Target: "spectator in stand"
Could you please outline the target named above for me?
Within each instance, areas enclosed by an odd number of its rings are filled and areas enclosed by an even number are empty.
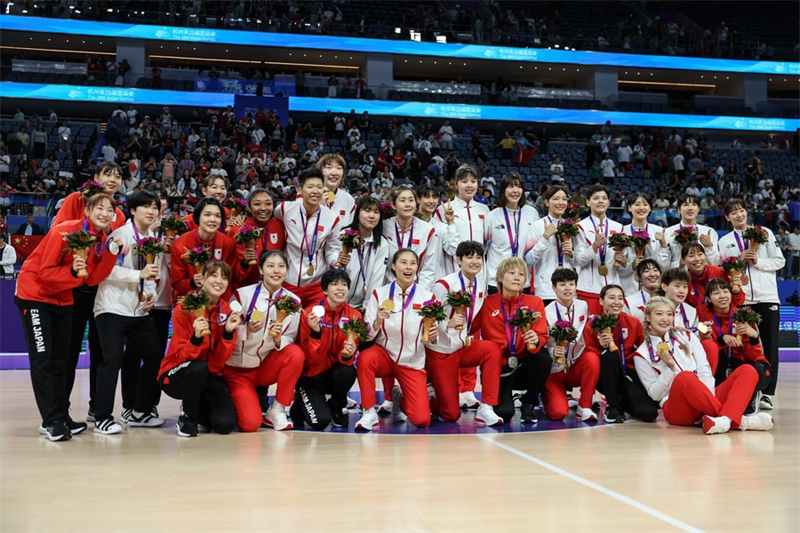
[[[564,168],[561,162],[560,157],[554,156],[553,162],[550,166],[551,182],[556,183],[564,183]]]
[[[40,226],[34,222],[34,214],[28,214],[27,216],[26,223],[21,224],[15,233],[19,235],[44,235],[44,231],[41,226]]]
[[[439,140],[440,148],[444,150],[453,150],[453,129],[449,122],[450,121],[445,121],[439,130]]]
[[[59,151],[66,152],[71,150],[72,137],[72,133],[69,125],[69,121],[65,119],[57,129],[58,135],[58,147]]]
[[[17,259],[16,251],[12,245],[6,242],[6,237],[5,233],[0,233],[0,277],[7,279],[13,279],[14,275],[14,269]]]
[[[7,181],[9,177],[11,162],[11,158],[6,152],[4,148],[0,147],[0,180]]]
[[[151,87],[154,89],[161,89],[163,84],[162,75],[162,71],[156,64],[151,70]]]
[[[503,159],[509,159],[509,160],[513,158],[513,148],[516,142],[511,136],[508,131],[504,131],[504,136],[495,146],[501,148],[501,155]]]
[[[34,159],[41,159],[45,157],[46,146],[48,138],[48,135],[44,128],[44,123],[40,122],[31,135],[31,140],[33,144],[33,155]]]
[[[604,184],[612,184],[616,176],[615,169],[615,165],[614,161],[610,158],[610,154],[606,151],[603,155],[603,159],[599,165]]]
[[[632,160],[633,149],[629,146],[627,141],[623,140],[617,150],[617,159],[618,165],[621,171],[627,171],[631,170],[631,158]]]

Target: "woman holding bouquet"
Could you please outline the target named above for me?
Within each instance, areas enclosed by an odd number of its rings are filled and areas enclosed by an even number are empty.
[[[368,298],[364,321],[372,327],[367,340],[374,340],[373,346],[361,352],[358,360],[357,371],[363,415],[356,425],[357,430],[370,431],[380,423],[375,407],[375,377],[395,377],[400,385],[391,389],[393,420],[399,422],[407,419],[416,427],[426,427],[430,422],[430,408],[427,390],[427,375],[424,369],[426,356],[424,342],[434,346],[437,342],[439,329],[435,323],[431,323],[425,332],[424,327],[429,320],[423,320],[423,305],[432,310],[435,306],[432,293],[416,282],[419,266],[419,258],[413,250],[403,248],[394,253],[391,265],[394,281],[373,291]]]
[[[569,204],[569,191],[564,185],[553,185],[546,190],[543,196],[544,204],[548,211],[547,215],[533,223],[530,236],[524,245],[526,249],[525,258],[527,264],[533,268],[535,279],[531,282],[534,286],[534,292],[546,305],[556,299],[551,282],[552,275],[557,268],[572,268],[573,252],[573,236],[577,236],[577,222],[572,219],[562,219]],[[564,230],[569,227],[568,231],[558,233],[559,226]],[[574,234],[569,237],[567,233]]]
[[[82,219],[65,221],[53,227],[23,265],[17,281],[15,303],[20,310],[29,353],[32,385],[42,421],[39,433],[54,441],[67,440],[86,429],[86,424],[72,421],[68,413],[68,392],[65,374],[68,362],[68,345],[64,340],[69,338],[73,315],[73,290],[86,283],[96,285],[107,277],[114,265],[121,243],[109,240],[106,234],[114,216],[116,205],[108,195],[101,193],[87,199]],[[77,249],[79,239],[86,244]],[[65,251],[65,239],[68,247],[75,251]]]
[[[670,253],[666,243],[665,231],[662,227],[648,223],[648,218],[652,210],[651,200],[649,194],[642,192],[628,194],[626,201],[626,208],[632,219],[632,223],[624,226],[623,232],[635,239],[631,246],[635,253],[635,257],[633,261],[631,270],[620,271],[620,284],[627,295],[631,295],[639,290],[639,282],[636,278],[636,271],[639,264],[643,259],[649,258],[655,260],[662,272],[670,267]]]
[[[514,416],[515,410],[512,389],[527,390],[520,410],[522,422],[536,423],[535,407],[550,373],[551,360],[547,351],[543,349],[547,342],[548,336],[544,305],[539,297],[522,293],[527,279],[527,266],[522,258],[512,257],[504,260],[497,266],[496,281],[500,292],[487,297],[472,326],[473,337],[493,342],[500,348],[503,360],[497,405],[494,412],[508,424]]]
[[[360,233],[363,243],[361,247],[352,251],[350,256],[355,255],[347,265],[345,269],[351,282],[347,303],[356,308],[363,307],[367,295],[373,290],[383,285],[384,278],[387,270],[389,247],[387,241],[382,235],[384,223],[380,202],[376,199],[371,197],[363,197],[357,202],[353,221],[349,229]]]
[[[708,284],[706,291],[706,304],[697,308],[699,320],[711,324],[710,332],[701,337],[714,339],[719,347],[719,361],[715,375],[717,384],[723,383],[732,371],[743,365],[751,366],[758,372],[758,382],[757,389],[759,393],[767,388],[770,382],[772,369],[763,352],[759,330],[757,324],[759,317],[751,308],[736,306],[730,285],[722,279],[713,279]],[[760,394],[756,394],[753,404],[748,407],[748,412],[754,412],[759,406]]]
[[[274,209],[274,198],[270,192],[262,188],[257,188],[252,191],[248,197],[248,204],[251,214],[241,226],[232,226],[228,228],[227,235],[236,241],[237,236],[255,230],[258,235],[253,235],[252,244],[245,243],[237,244],[238,261],[255,264],[263,251],[268,250],[276,250],[283,251],[285,244],[285,228],[283,223],[272,216]],[[246,278],[236,281],[236,286],[248,286],[259,282],[259,272],[257,268],[251,268],[246,271]],[[241,236],[240,240],[244,241]]]
[[[745,295],[742,289],[743,282],[741,272],[727,272],[724,268],[708,264],[704,246],[699,243],[686,243],[681,250],[681,258],[690,276],[689,293],[686,298],[686,302],[698,309],[706,300],[706,286],[712,279],[721,279],[733,287],[733,304],[738,306],[743,304],[745,300]]]
[[[261,280],[259,284],[241,288],[235,292],[235,299],[245,316],[237,334],[238,341],[232,356],[225,366],[223,375],[229,387],[236,412],[237,425],[243,432],[255,432],[262,424],[262,412],[256,388],[266,387],[278,383],[275,399],[263,418],[263,423],[277,430],[289,430],[293,427],[286,414],[286,409],[293,401],[295,385],[302,372],[305,356],[301,348],[295,344],[300,316],[300,299],[282,286],[287,274],[287,259],[280,251],[263,251],[260,258]]]
[[[168,352],[161,364],[158,380],[164,392],[171,397],[182,401],[181,414],[176,425],[177,434],[182,437],[197,437],[199,423],[221,434],[229,434],[236,426],[236,414],[228,387],[221,375],[225,364],[231,356],[236,344],[236,329],[242,322],[241,314],[233,311],[224,296],[228,289],[231,272],[227,264],[221,261],[212,261],[207,264],[197,291],[178,302],[173,312],[173,335]]]
[[[220,231],[226,223],[224,207],[215,198],[203,198],[198,202],[192,215],[197,228],[186,233],[176,239],[171,249],[171,281],[175,299],[201,287],[203,276],[203,269],[209,261],[224,261],[232,270],[233,278],[229,278],[224,297],[226,301],[231,297],[234,278],[244,278],[251,265],[238,260],[235,241]]]
[[[779,364],[778,345],[780,314],[780,301],[777,284],[776,272],[781,270],[785,264],[785,259],[781,250],[777,245],[774,234],[770,229],[762,227],[747,227],[747,211],[742,200],[733,198],[725,206],[726,219],[732,224],[733,231],[720,238],[719,243],[720,256],[723,261],[729,257],[738,257],[746,262],[746,274],[749,278],[749,284],[744,288],[745,298],[744,304],[752,307],[762,318],[760,329],[766,333],[762,336],[763,351],[771,366],[771,380],[761,400],[761,408],[772,409],[772,401],[770,396],[775,394]]]
[[[590,354],[600,358],[600,379],[596,389],[605,395],[607,404],[604,417],[605,423],[624,423],[624,412],[645,422],[654,422],[658,415],[656,405],[648,395],[636,374],[633,361],[636,349],[642,344],[644,337],[642,324],[635,318],[622,312],[625,304],[625,297],[622,288],[617,285],[607,285],[600,291],[601,314],[594,317],[584,330],[585,355]]]
[[[493,294],[497,292],[496,282],[495,278],[497,267],[504,258],[511,257],[519,257],[524,258],[526,247],[533,228],[540,217],[535,208],[526,204],[525,199],[524,183],[520,175],[515,172],[508,172],[501,179],[497,203],[498,207],[490,212],[485,225],[484,241],[487,247],[487,254],[484,277],[489,285],[489,292]]]
[[[645,341],[636,351],[634,361],[636,372],[651,399],[659,403],[668,422],[673,425],[692,426],[701,418],[703,431],[705,435],[724,433],[731,429],[750,430],[769,430],[773,425],[772,417],[765,413],[743,415],[758,381],[758,373],[750,365],[739,366],[722,385],[715,388],[714,378],[705,356],[705,352],[699,340],[693,333],[673,328],[674,318],[674,308],[672,303],[664,297],[656,296],[647,303],[645,314]]]
[[[681,266],[682,252],[682,247],[688,242],[700,243],[709,263],[714,265],[719,264],[718,235],[715,229],[697,223],[697,218],[700,212],[700,198],[694,194],[684,193],[678,199],[678,203],[681,219],[680,223],[669,227],[665,231],[665,237],[666,243],[670,250],[671,266],[676,267]],[[681,235],[688,235],[688,241]]]
[[[290,415],[294,425],[302,427],[304,422],[316,430],[324,430],[330,423],[339,428],[348,426],[348,416],[344,409],[347,404],[347,394],[356,380],[356,370],[353,365],[360,340],[358,333],[366,335],[367,330],[361,314],[345,301],[350,290],[350,278],[343,269],[331,269],[324,274],[321,282],[325,299],[305,309],[305,315],[300,321],[299,341],[305,355],[302,377],[298,381]],[[325,394],[331,395],[326,403]]]

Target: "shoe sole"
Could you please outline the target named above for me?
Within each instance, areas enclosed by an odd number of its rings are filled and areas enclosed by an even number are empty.
[[[624,423],[624,420],[622,419],[612,419],[604,416],[604,422],[610,424],[615,424],[619,423],[620,424]]]
[[[145,423],[132,421],[128,421],[126,422],[129,427],[160,427],[164,425],[165,425],[166,421],[164,420],[159,423]]]
[[[284,427],[280,429],[276,428],[273,423],[265,419],[261,424],[265,424],[267,428],[272,429],[276,431],[283,431],[292,430],[294,427],[292,423],[291,422],[289,423]]]
[[[182,432],[181,430],[176,428],[177,434],[178,436],[188,438],[195,437],[199,436],[196,434],[192,435],[194,434],[186,433]]]
[[[70,431],[72,435],[76,435],[82,433],[87,430],[88,426],[82,426],[82,427],[74,429],[70,429]]]
[[[119,425],[119,429],[105,430],[100,429],[96,427],[93,430],[94,433],[104,435],[114,435],[123,433],[124,429],[120,426]]]
[[[483,420],[476,417],[475,420],[475,424],[478,425],[487,427],[491,427],[500,426],[504,424],[503,418],[499,418],[498,421],[493,424],[488,424]]]
[[[598,421],[598,418],[596,416],[590,417],[585,418],[585,419],[579,416],[576,416],[577,419],[586,422],[590,422],[594,421],[594,422]]]
[[[68,434],[61,436],[52,436],[48,434],[44,434],[49,441],[54,442],[66,441],[71,439],[73,434],[69,433]]]
[[[39,435],[47,437],[49,440],[54,442],[64,440],[70,440],[71,436],[79,433],[87,428],[84,428],[75,432],[71,432],[69,436],[64,436],[56,438],[52,438],[47,432],[46,428],[39,426],[38,431]]]

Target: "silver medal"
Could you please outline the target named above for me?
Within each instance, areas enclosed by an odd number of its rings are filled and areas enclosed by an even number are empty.
[[[514,369],[518,367],[519,363],[518,359],[516,356],[512,356],[508,358],[507,365],[509,368]]]

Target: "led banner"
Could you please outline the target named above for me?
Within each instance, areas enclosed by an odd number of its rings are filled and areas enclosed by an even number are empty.
[[[45,18],[10,15],[1,15],[0,26],[4,31],[26,31],[106,37],[209,43],[235,45],[363,52],[470,59],[483,59],[508,61],[576,64],[592,66],[606,66],[707,71],[780,75],[800,75],[800,62],[757,61],[629,54],[586,51],[575,51],[476,45],[430,43],[407,40],[390,40],[277,33],[206,28],[187,28],[121,23]]]
[[[305,112],[324,113],[328,111],[347,114],[353,109],[359,114],[364,111],[380,116],[427,117],[433,119],[457,119],[602,125],[608,120],[617,125],[648,127],[784,132],[793,132],[800,127],[800,120],[795,119],[643,113],[545,108],[506,107],[475,105],[317,98],[289,96],[289,109],[293,112]],[[111,88],[0,82],[0,94],[4,98],[12,98],[144,104],[195,107],[224,107],[234,104],[234,94],[166,91],[146,89]]]

